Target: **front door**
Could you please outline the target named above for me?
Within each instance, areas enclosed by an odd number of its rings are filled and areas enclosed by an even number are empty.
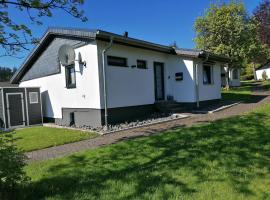
[[[24,109],[24,105],[23,94],[21,93],[7,93],[6,96],[8,115],[8,119],[9,127],[16,127],[25,126],[25,120]]]
[[[165,96],[164,91],[164,65],[163,63],[155,62],[154,63],[154,73],[155,89],[155,100],[158,101],[164,100]]]

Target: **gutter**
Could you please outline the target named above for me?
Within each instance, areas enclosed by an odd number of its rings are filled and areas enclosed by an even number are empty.
[[[105,60],[106,62],[105,56],[106,52],[112,47],[113,43],[113,37],[111,37],[110,40],[110,42],[108,46],[103,49],[102,54],[102,63],[103,79],[103,91],[104,105],[105,115],[104,113],[105,121],[105,127],[107,131],[108,128],[108,106],[107,99],[108,101],[107,96],[107,88],[106,71],[106,65]]]

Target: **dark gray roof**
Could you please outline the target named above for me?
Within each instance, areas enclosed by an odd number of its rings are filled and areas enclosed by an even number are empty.
[[[0,82],[0,88],[3,87],[18,87],[18,84],[12,84],[9,82]]]
[[[204,51],[195,49],[191,49],[177,48],[179,49],[175,49],[176,54],[182,56],[180,55],[184,56],[188,55],[192,57],[197,57]]]
[[[224,62],[231,62],[227,57],[219,56],[201,50],[187,49],[175,49],[172,47],[153,43],[133,38],[100,30],[91,29],[78,29],[70,28],[50,27],[45,33],[37,45],[29,55],[11,79],[11,83],[18,83],[31,66],[44,50],[48,44],[52,41],[53,38],[58,36],[65,37],[70,37],[83,39],[94,40],[98,40],[109,41],[112,36],[114,43],[122,44],[145,49],[152,50],[165,53],[194,58],[209,58],[217,61]]]

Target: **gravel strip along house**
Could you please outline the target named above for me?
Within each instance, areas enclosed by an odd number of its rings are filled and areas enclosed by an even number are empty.
[[[176,104],[180,107],[190,107],[213,103],[221,98],[221,67],[229,62],[229,58],[215,55],[206,51],[187,49],[179,49],[136,39],[129,37],[127,31],[123,36],[99,30],[86,30],[66,28],[49,28],[41,39],[39,43],[12,78],[11,82],[17,84],[21,87],[40,87],[43,105],[44,120],[61,125],[89,126],[96,127],[139,118],[154,112],[159,108],[160,104],[164,105]],[[67,50],[63,57],[63,49]],[[68,59],[74,56],[73,60]],[[66,62],[62,61],[66,57]]]

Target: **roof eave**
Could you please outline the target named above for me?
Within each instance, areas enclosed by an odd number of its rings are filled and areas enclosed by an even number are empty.
[[[163,45],[153,43],[142,40],[140,40],[133,38],[129,37],[125,37],[121,35],[120,35],[99,30],[98,30],[96,35],[96,39],[99,40],[108,41],[112,38],[114,43],[132,46],[135,47],[147,49],[166,53],[170,53],[170,54],[174,52],[174,49],[171,47]]]
[[[199,55],[199,58],[211,60],[224,63],[230,63],[231,61],[231,59],[229,57],[217,55],[206,51],[202,50]]]
[[[29,55],[18,70],[17,71],[12,77],[10,81],[11,84],[19,83],[20,76],[24,71],[24,70],[31,61],[35,55],[35,53],[41,49],[45,41],[49,38],[53,36],[65,36],[69,37],[91,39],[95,39],[96,35],[96,33],[94,32],[86,32],[72,31],[72,29],[62,29],[52,28],[48,28],[48,29],[42,37],[40,41],[36,46],[31,52]],[[86,34],[81,34],[84,33]]]

